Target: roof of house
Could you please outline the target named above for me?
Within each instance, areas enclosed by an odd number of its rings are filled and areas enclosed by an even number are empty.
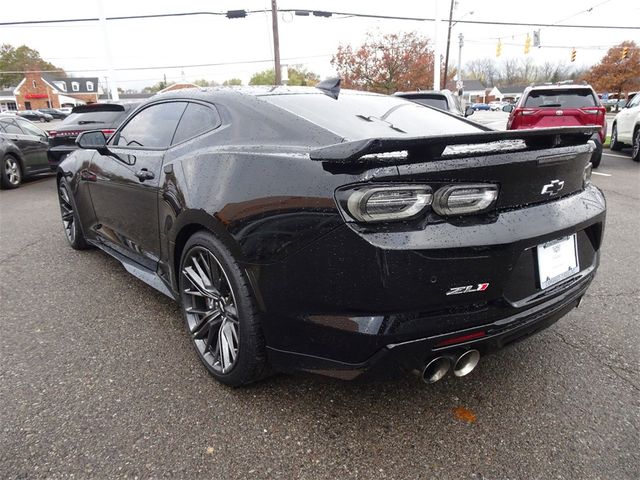
[[[499,86],[497,87],[502,94],[512,94],[523,93],[525,88],[527,88],[527,85],[506,85],[504,86]]]
[[[59,92],[67,94],[78,94],[83,93],[94,94],[98,93],[99,81],[98,77],[54,77],[48,74],[44,74],[40,77]],[[87,82],[91,82],[94,88],[90,91],[87,87]],[[78,90],[74,90],[72,86],[74,82],[78,84]],[[60,82],[66,85],[66,89],[59,86]]]
[[[478,80],[474,79],[463,79],[463,86],[465,91],[484,91],[486,87]]]
[[[12,88],[10,89],[4,90],[0,90],[0,97],[14,97],[14,89]]]

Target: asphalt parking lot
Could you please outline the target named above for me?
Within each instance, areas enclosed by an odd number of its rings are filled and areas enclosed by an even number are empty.
[[[427,386],[411,376],[391,383],[355,384],[314,377],[278,376],[248,388],[233,390],[216,383],[202,367],[185,332],[177,305],[130,275],[117,262],[98,251],[77,252],[68,247],[59,218],[54,179],[49,177],[29,181],[15,191],[0,191],[0,478],[309,478],[568,479],[637,479],[640,463],[640,288],[639,238],[640,226],[640,167],[624,153],[606,154],[594,180],[606,193],[609,209],[600,271],[581,306],[552,327],[523,342],[483,359],[472,375]]]

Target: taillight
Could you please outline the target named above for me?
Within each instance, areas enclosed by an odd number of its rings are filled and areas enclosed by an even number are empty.
[[[534,110],[528,109],[530,110],[524,110],[524,109],[520,111],[520,114],[524,116],[528,115],[532,115],[538,112],[536,111],[538,110]]]
[[[432,197],[431,188],[427,186],[411,185],[404,185],[400,186],[364,187],[352,191],[347,200],[347,208],[350,215],[356,220],[363,222],[372,222],[401,220],[413,217],[419,213],[426,207],[431,204]]]
[[[498,196],[498,186],[493,184],[459,184],[443,186],[433,193],[433,187],[426,185],[402,184],[404,185],[380,185],[352,186],[339,189],[336,193],[336,197],[340,206],[350,217],[359,222],[370,223],[386,221],[397,221],[409,219],[417,216],[430,207],[438,214],[444,216],[455,216],[477,214],[485,212],[494,206]]]
[[[107,139],[116,131],[113,129],[103,129],[101,130]]]
[[[599,108],[583,108],[582,111],[583,112],[587,114],[594,114],[596,115],[602,112],[601,111]]]
[[[56,137],[57,133],[57,131],[53,130],[52,130],[47,133],[49,133],[49,137],[51,138]]]
[[[488,184],[469,185],[461,184],[448,186],[439,189],[435,194],[432,207],[436,213],[445,216],[449,216],[475,214],[485,211],[493,206],[498,196],[498,185]]]

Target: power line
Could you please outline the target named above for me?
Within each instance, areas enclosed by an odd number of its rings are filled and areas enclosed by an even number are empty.
[[[229,62],[223,62],[202,64],[180,65],[149,66],[143,67],[116,68],[115,71],[131,71],[154,70],[163,70],[183,68],[195,68],[220,66],[248,64],[265,63],[271,63],[272,59],[264,60],[253,60]],[[57,73],[65,71],[72,72],[102,72],[106,69],[76,69],[28,70],[0,71],[4,74],[51,73]],[[322,54],[324,55],[304,56],[283,58],[282,61],[293,61],[329,57],[333,54]]]
[[[311,16],[328,18],[332,16],[393,20],[427,22],[434,22],[433,18],[366,14],[362,13],[295,9],[278,9],[278,13],[291,13],[301,16]],[[461,24],[482,25],[517,26],[554,28],[614,29],[623,30],[639,30],[640,26],[587,25],[562,25],[555,23],[504,22],[459,19],[453,21]],[[198,11],[194,12],[182,12],[158,14],[107,17],[106,21],[115,21],[196,16],[221,16],[230,17],[232,11],[224,12]],[[61,23],[75,23],[96,22],[100,20],[95,17],[86,18],[18,21],[14,22],[0,22],[0,26],[33,25],[41,25]],[[269,13],[265,8],[261,10],[242,10],[244,16],[255,13]]]

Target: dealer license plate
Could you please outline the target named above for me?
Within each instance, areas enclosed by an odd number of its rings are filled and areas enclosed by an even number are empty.
[[[575,274],[579,271],[579,263],[577,249],[576,234],[568,236],[537,246],[538,269],[541,288],[543,289],[547,288]]]

